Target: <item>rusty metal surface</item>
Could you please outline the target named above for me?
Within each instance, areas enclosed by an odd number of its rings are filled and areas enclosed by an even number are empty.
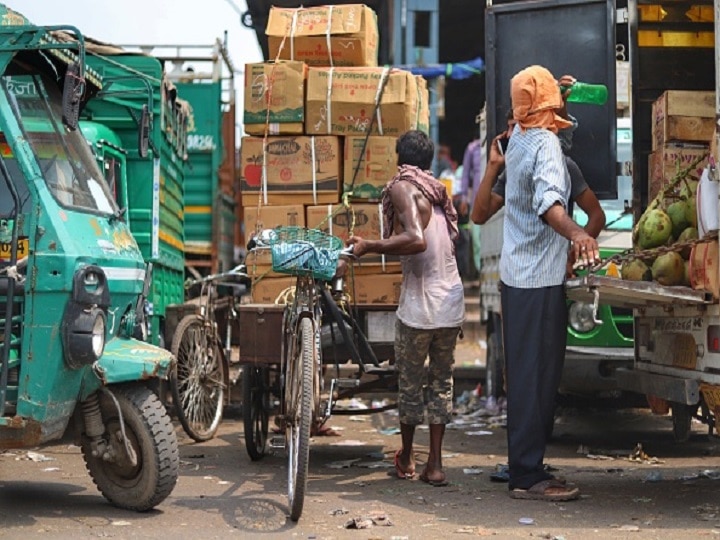
[[[639,308],[653,306],[698,306],[712,303],[711,295],[705,291],[697,290],[687,287],[674,286],[670,287],[662,286],[654,282],[636,281],[629,281],[611,277],[594,275],[585,276],[568,280],[566,284],[566,292],[569,299],[577,301],[593,303],[593,290],[598,290],[600,295],[600,303],[608,305],[629,308]]]
[[[34,447],[42,442],[42,435],[41,424],[36,421],[26,419],[16,416],[9,419],[8,425],[0,425],[0,450]]]

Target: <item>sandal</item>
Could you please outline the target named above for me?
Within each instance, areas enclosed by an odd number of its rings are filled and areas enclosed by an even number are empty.
[[[442,487],[450,484],[444,476],[442,480],[433,480],[429,479],[427,475],[427,471],[425,470],[420,474],[419,479],[424,482],[434,487]]]
[[[548,479],[537,483],[528,489],[513,489],[510,493],[510,497],[514,499],[552,501],[567,501],[579,499],[580,491],[578,488],[571,488],[556,479]]]
[[[407,480],[413,479],[415,475],[415,471],[404,471],[400,465],[399,458],[402,452],[402,449],[397,450],[394,456],[394,462],[395,472],[398,479]]]

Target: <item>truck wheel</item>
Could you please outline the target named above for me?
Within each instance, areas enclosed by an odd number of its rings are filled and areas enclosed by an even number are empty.
[[[104,393],[100,394],[100,408],[105,431],[104,437],[115,458],[111,462],[92,455],[90,439],[83,435],[81,446],[87,468],[95,484],[106,499],[120,508],[144,512],[160,504],[172,491],[177,481],[179,470],[179,454],[176,436],[170,418],[156,395],[145,386],[124,386],[111,390],[119,405],[124,422],[126,436],[137,457],[137,464],[133,466],[128,457],[121,435],[121,425],[117,407],[111,397]]]
[[[496,325],[488,337],[487,342],[486,371],[486,383],[485,394],[489,397],[497,398],[504,395],[504,357],[502,345],[502,339],[500,326]]]
[[[697,409],[698,405],[688,405],[681,403],[673,402],[671,405],[671,412],[673,428],[673,435],[676,442],[685,442],[689,439],[692,429],[691,427],[692,419]]]

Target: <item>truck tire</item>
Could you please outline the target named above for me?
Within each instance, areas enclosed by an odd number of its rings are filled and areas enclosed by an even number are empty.
[[[100,394],[100,406],[103,423],[106,429],[104,437],[113,449],[116,457],[112,462],[92,455],[89,439],[83,435],[81,447],[86,466],[95,484],[104,497],[117,507],[142,512],[150,510],[162,502],[173,490],[179,474],[179,452],[175,432],[169,416],[157,396],[149,389],[140,385],[116,387],[110,390],[117,400],[122,414],[126,434],[137,457],[137,463],[134,467],[129,461],[123,444],[117,435],[121,428],[117,407],[110,396],[105,393]]]
[[[686,442],[689,440],[692,430],[692,420],[699,405],[688,405],[683,403],[671,402],[671,412],[673,428],[673,434],[675,442]]]
[[[487,397],[492,397],[496,399],[505,394],[504,389],[504,355],[502,343],[502,330],[500,324],[493,324],[487,339],[487,344],[485,388],[485,393]]]

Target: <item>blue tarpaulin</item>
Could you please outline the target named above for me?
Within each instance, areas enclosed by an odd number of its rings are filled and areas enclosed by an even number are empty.
[[[427,79],[431,79],[443,76],[453,79],[460,80],[469,78],[473,76],[481,74],[484,70],[484,61],[479,57],[472,60],[464,62],[439,64],[424,66],[396,66],[410,71],[416,75],[421,75]]]

